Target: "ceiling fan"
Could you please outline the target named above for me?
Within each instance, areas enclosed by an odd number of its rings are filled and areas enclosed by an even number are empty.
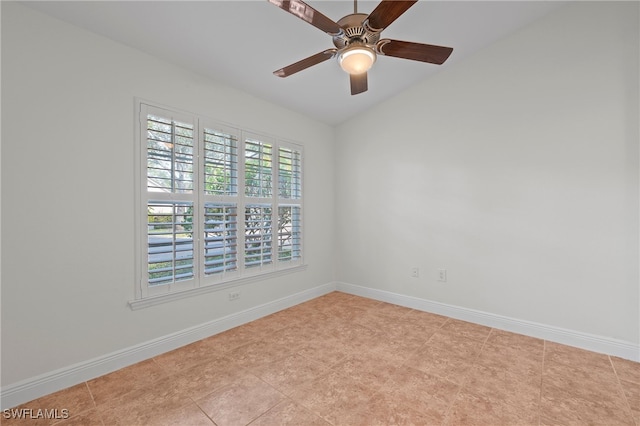
[[[290,65],[275,71],[274,74],[279,77],[287,77],[336,56],[342,69],[350,75],[351,94],[355,95],[367,91],[368,87],[367,72],[375,62],[378,55],[395,57],[441,65],[452,54],[453,48],[388,39],[380,39],[380,33],[418,1],[416,0],[407,1],[389,0],[382,0],[369,15],[357,12],[357,0],[354,0],[354,13],[347,15],[335,22],[301,0],[267,0],[271,3],[325,32],[331,36],[335,47],[316,54]]]

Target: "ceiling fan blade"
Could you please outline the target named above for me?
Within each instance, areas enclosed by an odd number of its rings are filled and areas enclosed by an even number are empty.
[[[425,62],[439,65],[445,62],[452,52],[453,48],[439,46],[426,44],[402,41],[386,39],[381,39],[376,46],[376,51],[382,55],[395,57]]]
[[[328,49],[324,51],[316,54],[290,65],[280,69],[273,72],[273,74],[279,77],[287,77],[298,72],[325,61],[329,59],[334,56],[338,49]]]
[[[364,92],[368,90],[368,85],[367,72],[364,72],[360,74],[350,74],[351,95],[356,95]]]
[[[339,34],[343,31],[341,27],[332,20],[316,10],[312,7],[300,0],[267,0],[271,3],[297,17],[307,22],[325,32],[331,35],[335,35]]]
[[[368,28],[375,32],[379,32],[387,27],[418,1],[416,0],[407,1],[387,0],[382,0],[371,13],[366,20]]]

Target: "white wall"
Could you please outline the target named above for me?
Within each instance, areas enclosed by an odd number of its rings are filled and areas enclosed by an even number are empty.
[[[334,130],[330,127],[189,72],[11,2],[2,2],[2,381],[3,387],[238,312],[333,281],[332,235],[325,230],[334,228],[332,182]],[[133,311],[126,304],[134,298],[134,189],[133,185],[134,119],[134,96],[303,143],[305,150],[305,258],[308,270],[243,286],[241,299],[228,302],[226,290]]]
[[[640,331],[639,277],[638,272],[639,46],[638,3],[574,2],[537,22],[337,128],[336,142],[338,243],[337,281],[521,320],[637,344]],[[437,283],[437,269],[448,270],[448,282]],[[419,279],[408,277],[412,266],[420,267]]]
[[[640,315],[638,263],[638,132],[638,3],[574,3],[555,13],[336,129],[275,106],[11,2],[2,2],[2,388],[229,315],[333,281],[348,283],[638,344]],[[242,287],[242,298],[231,305],[222,291],[131,312],[126,303],[134,296],[133,161],[133,100],[135,96],[305,143],[306,271]],[[436,283],[436,270],[448,269],[448,283]],[[421,268],[419,279],[408,278],[412,265]]]

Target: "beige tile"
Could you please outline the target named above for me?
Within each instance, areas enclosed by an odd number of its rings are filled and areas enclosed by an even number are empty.
[[[270,315],[270,317],[274,317],[279,321],[286,323],[289,326],[302,325],[310,323],[321,323],[327,320],[329,317],[321,312],[320,310],[316,309],[310,303],[312,302],[306,302],[304,303]]]
[[[262,415],[257,419],[251,423],[251,426],[303,426],[327,426],[331,425],[315,414],[289,400],[285,400],[274,407]]]
[[[321,307],[335,304],[339,303],[343,303],[358,298],[355,296],[342,292],[336,291],[329,293],[313,299],[300,305],[302,306]]]
[[[445,378],[461,385],[473,365],[482,347],[482,342],[447,332],[437,331],[429,341],[425,344],[410,358],[406,361],[406,365],[430,374]]]
[[[257,367],[251,372],[281,392],[286,395],[290,395],[302,387],[316,379],[328,371],[328,367],[326,365],[310,359],[298,354],[294,354],[277,361]]]
[[[190,368],[198,364],[205,362],[209,359],[221,355],[224,351],[220,346],[216,345],[212,339],[204,339],[160,355],[154,358],[156,363],[168,374],[172,374],[182,369]]]
[[[467,425],[475,425],[479,426],[494,425],[500,425],[504,424],[503,417],[503,403],[492,399],[484,395],[475,394],[467,392],[460,392],[449,412],[445,423],[450,426]]]
[[[450,381],[410,368],[404,368],[396,372],[387,382],[383,391],[388,395],[398,401],[402,401],[402,405],[407,405],[437,421],[440,422],[445,418],[448,408],[455,399],[460,386]]]
[[[203,342],[207,347],[216,348],[216,352],[222,354],[259,339],[261,336],[249,327],[239,326],[204,339]]]
[[[458,337],[462,337],[468,339],[477,340],[483,343],[489,335],[491,328],[484,326],[464,321],[453,319],[448,319],[440,328],[438,332],[441,333],[450,333]]]
[[[427,413],[423,413],[404,403],[402,398],[397,398],[384,392],[375,395],[370,399],[362,404],[359,409],[347,414],[342,424],[366,426],[409,425],[427,425],[440,424],[441,421],[440,416],[432,416]]]
[[[425,344],[424,339],[415,337],[399,338],[390,338],[386,335],[382,333],[378,333],[375,341],[370,348],[370,352],[383,359],[394,361],[399,364],[405,364],[405,362],[413,357]]]
[[[519,350],[521,353],[530,352],[538,356],[542,357],[544,349],[544,340],[505,331],[494,329],[492,329],[490,334],[487,339],[486,344],[505,346],[510,348]]]
[[[323,338],[326,336],[320,334],[318,329],[309,324],[299,325],[289,326],[269,334],[263,336],[263,339],[275,344],[287,347],[293,352],[295,352],[300,349],[309,342],[312,342],[318,338]]]
[[[291,324],[285,316],[279,315],[276,313],[256,320],[248,323],[241,326],[243,330],[257,338],[272,334],[273,333],[284,328],[291,326]]]
[[[225,357],[221,357],[179,372],[169,377],[171,385],[175,393],[195,400],[223,387],[228,385],[248,374],[246,369],[239,366],[235,360]]]
[[[306,305],[311,306],[315,309],[326,312],[342,310],[354,310],[361,313],[379,306],[382,302],[343,293],[339,292],[334,292],[318,298],[306,303]]]
[[[319,339],[305,343],[297,353],[315,361],[322,363],[328,366],[332,365],[345,358],[352,353],[351,348],[344,342],[336,338],[325,338]]]
[[[579,365],[573,365],[548,362],[544,366],[542,381],[543,385],[548,385],[553,389],[560,389],[583,398],[593,400],[608,400],[614,398],[618,400],[623,399],[622,390],[612,368],[608,370],[603,368],[587,369]]]
[[[105,425],[139,425],[148,424],[151,420],[168,411],[180,408],[188,404],[192,401],[174,388],[174,381],[172,377],[166,377],[154,382],[153,386],[141,389],[136,389],[124,395],[114,399],[109,400],[98,406],[98,410]]]
[[[366,314],[370,308],[366,308],[356,305],[342,304],[338,303],[336,304],[328,305],[316,308],[321,312],[331,318],[339,319],[343,321],[347,321],[352,322],[356,320]]]
[[[347,423],[347,419],[355,412],[359,411],[375,393],[372,389],[367,388],[359,383],[351,380],[347,377],[337,372],[331,372],[326,375],[322,376],[293,393],[290,398],[294,401],[322,418],[332,424],[339,425]]]
[[[110,399],[119,397],[133,390],[147,387],[156,380],[168,375],[153,359],[149,359],[128,367],[123,368],[114,372],[89,381],[87,383],[96,404],[101,404]]]
[[[421,323],[411,318],[407,318],[406,316],[394,322],[388,324],[390,325],[381,330],[393,339],[411,338],[425,342],[431,338],[438,329],[438,327],[432,325]]]
[[[64,419],[59,422],[55,423],[56,426],[104,426],[100,414],[96,408],[90,410],[68,418]]]
[[[37,408],[53,408],[68,409],[70,416],[74,416],[75,414],[84,412],[95,407],[95,404],[91,396],[86,383],[82,383],[57,392],[37,399],[35,404]]]
[[[444,316],[428,312],[416,310],[411,310],[408,314],[402,318],[406,321],[411,321],[416,323],[422,326],[432,328],[440,328],[446,323],[449,318]]]
[[[412,309],[404,307],[398,305],[385,302],[378,302],[380,303],[370,310],[389,319],[400,319],[409,313]]]
[[[626,398],[637,424],[640,425],[640,384],[632,382],[621,380],[620,383]]]
[[[558,425],[615,424],[640,426],[640,364],[592,352],[343,293],[334,292],[160,356],[17,407],[21,409],[68,409],[71,418],[14,420],[2,418],[2,424],[113,425],[153,425],[158,424],[217,425],[370,425],[407,424]]]
[[[364,353],[357,355],[351,355],[331,367],[332,371],[336,372],[368,388],[378,391],[383,389],[385,384],[402,366],[395,362],[390,361],[380,357],[374,353]]]
[[[284,395],[257,377],[249,375],[196,401],[198,405],[217,426],[236,425],[244,425],[259,417],[285,399]]]
[[[95,408],[95,405],[86,383],[82,383],[63,390],[50,394],[13,408],[13,411],[9,411],[10,418],[5,418],[5,413],[3,412],[0,418],[3,425],[42,425],[51,424],[64,420],[64,417],[75,417]],[[15,418],[11,414],[16,413]]]
[[[612,356],[611,361],[618,376],[620,380],[640,384],[640,363]]]
[[[213,422],[195,403],[191,402],[184,406],[170,410],[162,411],[158,412],[157,415],[153,416],[146,420],[145,426],[173,426],[177,425],[184,426],[215,426]]]
[[[567,390],[555,389],[548,385],[543,385],[540,409],[540,425],[584,425],[588,424],[599,425],[627,425],[631,426],[635,424],[632,414],[626,405],[618,404],[611,401],[602,401],[588,400],[576,394],[573,394]]]
[[[237,365],[242,368],[253,368],[260,365],[270,363],[278,360],[294,353],[299,347],[290,347],[276,342],[272,342],[268,338],[254,341],[225,353],[225,356],[234,360]]]
[[[382,302],[375,300],[357,296],[353,296],[349,299],[345,300],[342,304],[346,309],[355,308],[365,310],[369,310],[376,309]]]
[[[323,334],[330,338],[334,338],[342,342],[349,344],[353,344],[354,341],[367,344],[375,337],[375,331],[355,322],[347,321],[343,321],[332,326],[330,330],[328,330]]]
[[[386,339],[408,339],[417,340],[423,343],[427,341],[438,328],[432,325],[421,323],[413,318],[407,318],[408,312],[397,318],[392,318],[379,314],[370,312],[362,317],[357,319],[356,322],[372,330],[386,335]]]
[[[539,407],[541,378],[540,375],[534,376],[525,375],[502,368],[498,367],[489,367],[477,365],[472,368],[468,377],[463,386],[464,390],[476,394],[486,396],[493,399],[498,399],[503,402],[520,410],[531,411],[538,411]]]
[[[514,346],[500,345],[486,342],[476,360],[476,364],[505,370],[517,374],[525,376],[535,376],[538,381],[542,372],[543,360],[543,351],[535,349],[526,349],[519,346]]]
[[[503,406],[502,416],[503,424],[513,426],[524,426],[539,425],[540,417],[539,403],[536,402],[535,408],[509,403],[504,403]]]
[[[547,341],[545,342],[544,357],[545,364],[552,362],[569,365],[588,370],[599,369],[611,370],[611,363],[609,357],[606,355],[593,352],[582,349]]]
[[[477,393],[471,390],[463,390],[458,395],[455,402],[449,412],[446,424],[451,425],[505,425],[514,426],[518,425],[527,426],[538,424],[538,414],[537,397],[535,405],[524,405],[516,404],[511,400],[507,400],[496,394]]]

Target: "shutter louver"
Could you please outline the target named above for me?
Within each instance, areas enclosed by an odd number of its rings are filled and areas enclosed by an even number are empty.
[[[236,195],[238,190],[238,158],[237,137],[218,131],[204,128],[204,163],[205,193],[213,195]]]
[[[258,197],[267,198],[272,196],[272,145],[259,141],[251,139],[245,139],[245,195],[251,197]]]
[[[201,287],[222,288],[278,275],[280,270],[298,271],[303,262],[302,146],[267,135],[247,131],[186,112],[140,102],[136,119],[137,130],[136,143],[136,247],[136,299],[144,299],[144,306],[181,297],[174,294],[185,292],[199,294],[210,291]]]
[[[152,115],[147,115],[147,191],[153,192],[193,193],[193,146],[194,130],[193,125],[179,122],[173,120]]]
[[[302,233],[301,208],[297,206],[280,206],[278,209],[278,261],[287,261],[300,259],[302,255],[302,242],[301,237]]]
[[[299,199],[302,197],[301,178],[301,155],[299,151],[287,148],[280,148],[279,151],[278,163],[279,181],[279,195],[281,198],[292,199]]]
[[[160,285],[193,278],[193,264],[194,260],[193,241],[193,203],[187,202],[149,202],[147,206],[148,212],[148,281],[150,286]]]
[[[221,204],[205,203],[204,244],[204,250],[205,262],[204,260],[205,275],[209,275],[216,274],[237,269],[237,206],[229,204]]]
[[[267,205],[247,205],[245,209],[245,267],[253,267],[271,264],[272,260],[272,208]]]

